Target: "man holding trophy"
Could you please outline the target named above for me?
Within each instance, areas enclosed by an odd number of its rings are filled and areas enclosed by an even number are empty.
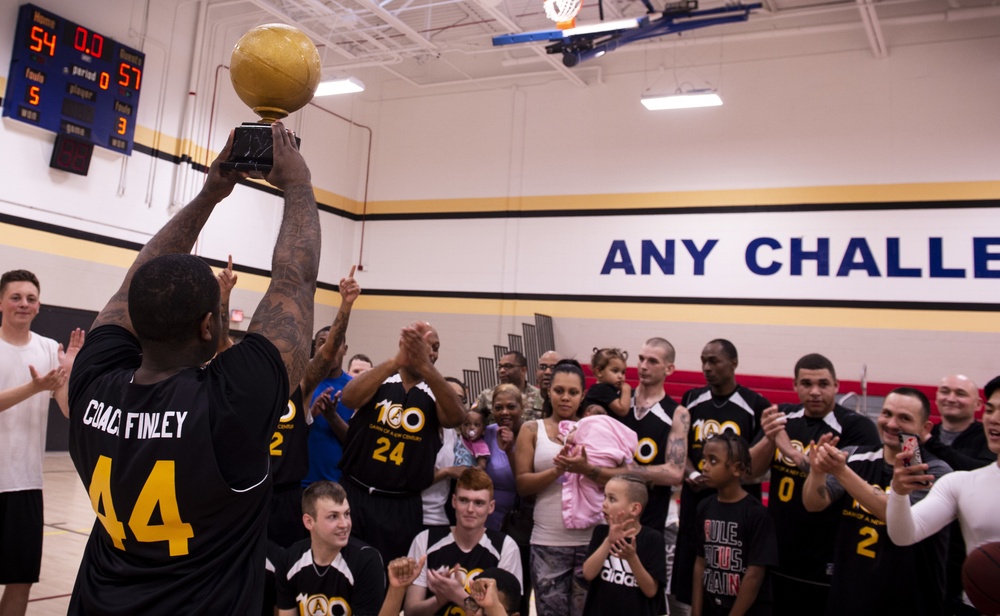
[[[69,609],[70,614],[259,614],[262,601],[267,510],[270,497],[268,444],[289,397],[289,383],[299,383],[307,363],[320,251],[320,229],[310,172],[290,131],[277,122],[266,126],[265,158],[242,157],[227,171],[224,161],[233,154],[233,135],[212,165],[203,190],[146,244],[127,273],[121,287],[98,316],[78,356],[70,384],[70,452],[97,516],[81,563]],[[214,357],[222,325],[219,285],[209,265],[189,252],[216,205],[231,193],[237,180],[255,172],[284,192],[284,213],[273,254],[271,282],[253,316],[244,341]],[[258,81],[260,99],[276,108],[288,101],[278,79]],[[258,49],[254,58],[268,66],[261,73],[285,74],[281,55]],[[297,90],[292,102],[303,100]]]

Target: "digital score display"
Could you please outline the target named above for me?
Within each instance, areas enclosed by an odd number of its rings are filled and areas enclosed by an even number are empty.
[[[20,6],[11,64],[3,106],[3,115],[48,130],[128,155],[132,152],[136,117],[142,83],[145,54],[31,4]]]

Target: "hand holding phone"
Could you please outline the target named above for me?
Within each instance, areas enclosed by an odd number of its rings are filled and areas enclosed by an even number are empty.
[[[913,455],[908,460],[904,460],[903,465],[906,467],[917,466],[923,464],[920,446],[920,440],[918,435],[910,433],[901,432],[899,436],[902,452],[912,452]],[[930,482],[920,482],[921,485],[929,486]]]

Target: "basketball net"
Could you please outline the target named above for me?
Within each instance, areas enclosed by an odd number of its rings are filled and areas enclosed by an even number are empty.
[[[575,18],[582,7],[582,0],[544,0],[543,6],[547,17],[556,22],[557,28],[565,30],[575,27]]]

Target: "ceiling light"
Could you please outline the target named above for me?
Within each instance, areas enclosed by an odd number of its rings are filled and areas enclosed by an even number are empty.
[[[638,18],[630,18],[618,20],[602,22],[571,28],[562,31],[563,38],[599,33],[612,32],[637,28],[648,24],[649,19],[646,15]]]
[[[349,78],[324,81],[319,84],[315,93],[316,97],[323,96],[346,94],[360,92],[364,91],[364,84],[359,80],[352,77],[347,77]]]
[[[724,103],[715,91],[695,91],[665,96],[642,96],[641,103],[649,110],[679,109],[716,106],[720,106]]]

